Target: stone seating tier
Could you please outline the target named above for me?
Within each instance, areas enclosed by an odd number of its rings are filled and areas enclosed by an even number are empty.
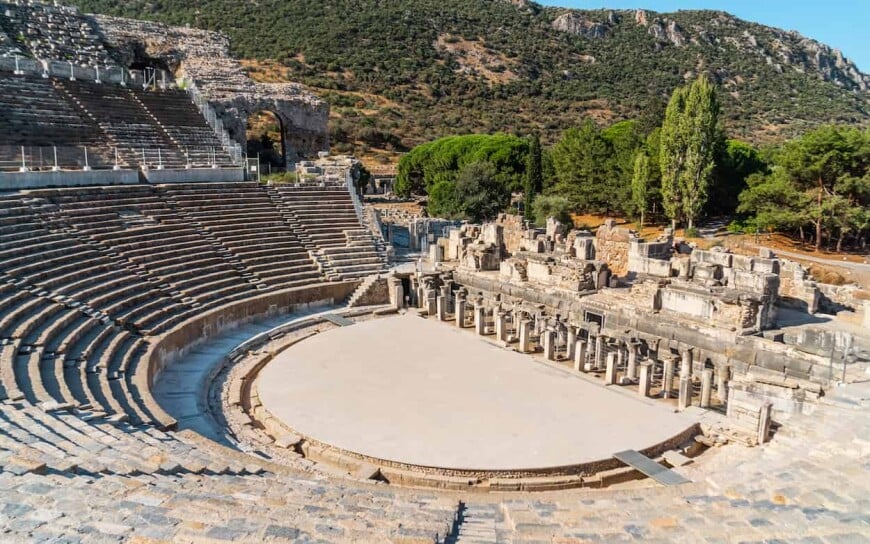
[[[229,183],[30,190],[0,194],[0,355],[0,397],[47,405],[68,403],[92,414],[138,424],[153,421],[147,406],[135,389],[131,376],[154,336],[170,330],[184,320],[222,304],[258,296],[264,291],[321,283],[338,272],[316,261],[302,237],[306,232],[291,221],[270,192],[254,183]],[[335,252],[336,266],[344,264],[350,278],[361,265],[383,268],[369,246],[365,258],[353,238],[346,237],[348,256]]]
[[[47,168],[54,165],[53,146],[57,147],[59,165],[63,167],[81,167],[86,163],[82,147],[88,147],[88,162],[90,166],[109,167],[117,163],[125,167],[137,168],[144,164],[149,167],[182,168],[187,166],[232,165],[232,160],[211,128],[185,92],[176,90],[142,90],[92,82],[16,75],[0,72],[0,107],[9,112],[0,121],[0,166],[9,169],[21,165],[21,145],[35,148],[26,150],[27,161],[35,168]]]

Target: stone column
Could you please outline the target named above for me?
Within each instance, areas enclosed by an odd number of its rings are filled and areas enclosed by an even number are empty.
[[[675,373],[676,359],[668,357],[664,362],[663,379],[662,389],[663,393],[663,398],[670,399],[668,398],[673,398],[673,382]]]
[[[426,302],[427,314],[431,317],[435,317],[437,313],[437,307],[436,298],[434,291],[427,293]]]
[[[718,400],[724,403],[727,399],[728,394],[727,391],[728,383],[730,379],[730,366],[726,365],[721,365],[717,368],[716,377],[716,395]]]
[[[615,385],[617,382],[617,361],[618,355],[614,352],[609,352],[606,357],[605,385]]]
[[[496,336],[498,341],[507,341],[507,314],[503,311],[498,311],[496,315],[495,322],[495,330]]]
[[[692,375],[693,354],[691,349],[687,349],[681,354],[682,358],[680,368],[680,378],[687,377],[691,379]]]
[[[531,343],[531,335],[532,321],[528,320],[522,320],[519,324],[519,351],[523,353],[527,353],[530,351]]]
[[[637,353],[638,349],[636,344],[630,342],[627,344],[628,354],[626,373],[627,382],[628,381],[633,383],[637,378]]]
[[[568,361],[573,361],[576,348],[577,338],[577,328],[571,325],[567,325],[566,350],[565,356]]]
[[[465,328],[465,321],[466,307],[467,303],[465,299],[457,296],[456,301],[456,309],[455,314],[456,326],[460,328]]]
[[[573,359],[574,363],[574,370],[580,372],[584,372],[587,370],[585,366],[586,364],[586,341],[582,340],[576,340],[576,346],[574,351],[574,355]]]
[[[447,321],[447,300],[445,296],[439,295],[437,298],[437,315],[439,321]]]
[[[618,341],[616,344],[617,364],[617,370],[621,370],[625,368],[626,358],[626,351],[624,345],[622,341]]]
[[[701,387],[700,408],[709,408],[711,404],[711,396],[714,373],[713,369],[705,369],[701,375]]]
[[[638,386],[638,394],[643,397],[649,397],[651,384],[652,372],[654,368],[654,361],[649,360],[641,363],[640,366]]]
[[[486,310],[485,306],[479,305],[475,305],[474,312],[474,316],[475,330],[476,334],[481,336],[485,335],[486,314]]]
[[[681,375],[679,381],[679,386],[678,409],[680,411],[684,410],[690,406],[692,402],[693,388],[692,379],[681,372]]]
[[[605,355],[604,348],[604,336],[599,334],[595,339],[595,344],[594,363],[593,367],[597,370],[601,370],[604,366],[604,359]]]
[[[555,338],[556,334],[554,330],[549,329],[545,329],[541,335],[543,348],[545,357],[548,360],[555,360]]]
[[[445,283],[440,289],[440,293],[444,298],[444,308],[445,314],[450,313],[452,304],[451,306],[452,292],[451,287],[449,283]]]
[[[404,291],[401,281],[396,281],[391,287],[391,292],[393,305],[396,310],[401,310],[404,306]]]

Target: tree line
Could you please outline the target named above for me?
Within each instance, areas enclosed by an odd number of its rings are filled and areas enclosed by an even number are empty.
[[[502,134],[446,137],[417,147],[400,160],[397,190],[400,194],[429,194],[429,214],[478,221],[490,219],[511,205],[511,193],[524,195],[519,205],[525,215],[540,225],[551,215],[569,222],[572,214],[585,213],[631,217],[642,225],[649,220],[685,227],[690,236],[704,216],[734,216],[730,229],[751,232],[783,231],[819,248],[826,244],[836,248],[863,246],[868,228],[868,201],[870,194],[870,131],[846,126],[824,126],[780,145],[759,149],[743,141],[727,138],[721,122],[722,115],[717,87],[703,74],[688,85],[676,88],[667,104],[651,101],[641,117],[600,128],[590,120],[565,131],[555,144],[544,149],[537,134],[526,137]]]

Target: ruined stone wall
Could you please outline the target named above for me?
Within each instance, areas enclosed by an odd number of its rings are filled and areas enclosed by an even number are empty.
[[[609,219],[597,230],[595,243],[596,259],[606,262],[615,275],[622,276],[629,271],[628,262],[631,241],[637,237],[631,230],[625,227],[617,226],[615,220]]]
[[[301,85],[293,83],[265,84],[252,81],[237,60],[232,57],[228,38],[223,34],[197,29],[170,26],[157,23],[98,15],[94,18],[116,58],[127,66],[143,59],[157,59],[177,76],[188,78],[208,101],[224,124],[229,135],[242,146],[246,145],[247,119],[256,112],[265,110],[274,113],[281,121],[287,146],[287,160],[289,164],[303,157],[311,157],[329,148],[327,124],[329,112],[328,104],[308,91]]]
[[[505,248],[509,255],[513,254],[520,250],[522,241],[527,231],[524,218],[522,216],[510,214],[502,214],[497,218],[497,223],[503,227],[503,240]]]

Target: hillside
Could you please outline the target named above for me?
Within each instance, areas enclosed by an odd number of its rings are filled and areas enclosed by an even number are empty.
[[[870,78],[835,50],[797,34],[741,20],[721,11],[686,11],[664,14],[647,11],[573,10],[543,7],[521,0],[404,0],[400,2],[374,2],[363,0],[260,0],[253,2],[210,0],[195,3],[178,0],[86,0],[79,3],[83,10],[196,26],[225,32],[231,36],[234,53],[245,60],[254,77],[265,80],[292,79],[313,87],[333,105],[332,140],[342,148],[353,142],[357,152],[393,152],[445,134],[500,131],[526,133],[538,129],[549,142],[562,130],[590,116],[602,124],[637,115],[655,117],[672,89],[701,71],[708,71],[722,87],[727,130],[731,135],[759,142],[777,140],[825,122],[866,124],[870,118]]]

